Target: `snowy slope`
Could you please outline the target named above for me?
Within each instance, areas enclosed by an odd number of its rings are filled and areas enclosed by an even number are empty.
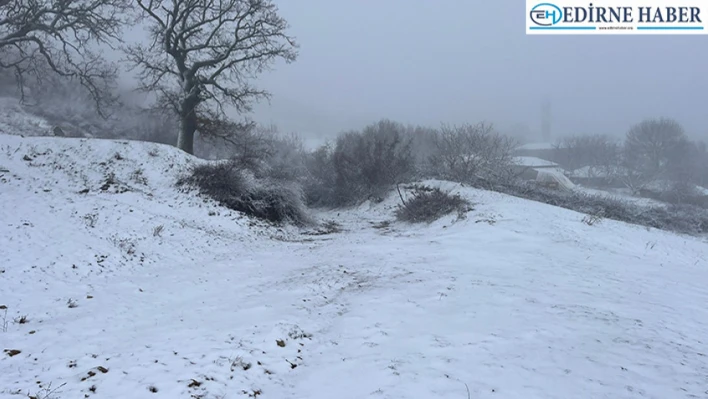
[[[583,214],[446,182],[427,182],[458,192],[477,204],[463,221],[451,216],[430,225],[413,226],[390,222],[398,197],[344,211],[319,213],[319,219],[339,222],[343,231],[325,234],[264,226],[173,187],[176,180],[196,160],[166,146],[102,140],[0,137],[0,305],[7,307],[6,332],[0,327],[0,350],[20,350],[19,354],[0,353],[0,398],[59,398],[368,398],[699,398],[708,396],[708,332],[706,244],[700,240],[606,220],[592,226],[581,223]]]
[[[50,123],[43,118],[39,117],[28,112],[20,103],[18,99],[10,97],[4,97],[0,96],[0,133],[27,136],[45,136],[51,134],[52,127]]]

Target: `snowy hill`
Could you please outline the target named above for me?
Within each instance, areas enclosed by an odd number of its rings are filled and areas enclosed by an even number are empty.
[[[168,146],[92,139],[42,138],[0,135],[0,351],[0,398],[54,398],[358,398],[705,398],[708,370],[707,245],[698,239],[606,220],[589,227],[580,213],[445,182],[426,182],[457,192],[476,205],[463,221],[450,216],[430,225],[411,226],[391,221],[398,194],[379,204],[367,204],[352,210],[318,213],[318,219],[338,222],[342,231],[325,234],[266,226],[175,188],[176,180],[198,161]]]
[[[28,112],[20,103],[17,99],[9,97],[0,96],[0,132],[8,134],[27,136],[44,136],[50,134],[52,127],[50,123],[43,118],[39,117]]]

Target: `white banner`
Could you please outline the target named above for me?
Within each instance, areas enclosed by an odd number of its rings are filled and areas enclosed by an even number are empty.
[[[640,34],[669,35],[704,34],[708,33],[708,2],[704,0],[603,0],[599,1],[563,0],[548,2],[541,0],[526,0],[526,34],[555,35],[581,34],[585,35],[622,34],[636,35]]]

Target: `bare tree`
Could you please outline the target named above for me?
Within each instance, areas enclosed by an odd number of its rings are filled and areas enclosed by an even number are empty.
[[[41,80],[47,72],[66,78],[76,79],[89,93],[95,102],[97,108],[102,115],[106,105],[115,99],[110,93],[111,86],[115,79],[117,70],[114,65],[106,61],[93,46],[108,46],[121,41],[120,33],[125,23],[129,7],[129,0],[0,0],[0,68],[9,69],[14,72],[23,101],[27,79]]]
[[[371,198],[380,199],[391,186],[409,179],[415,172],[415,161],[411,148],[411,139],[405,135],[405,126],[389,120],[382,120],[364,128],[362,132],[354,131],[343,133],[338,136],[332,155],[332,162],[336,175],[335,183],[339,204],[354,203],[360,200]]]
[[[625,144],[625,160],[628,167],[647,176],[659,177],[664,172],[672,156],[680,156],[680,151],[675,151],[687,140],[682,126],[676,120],[665,118],[658,119],[647,119],[632,127],[626,135]]]
[[[516,146],[516,141],[495,131],[491,124],[479,123],[475,125],[450,126],[443,126],[436,138],[436,152],[430,159],[432,169],[437,171],[442,177],[462,182],[500,182],[513,177],[512,163],[514,158],[513,153]]]
[[[704,141],[694,142],[695,148],[694,156],[692,159],[694,160],[693,165],[694,174],[696,183],[701,186],[708,188],[708,146]]]
[[[665,118],[647,119],[631,127],[626,136],[622,156],[622,164],[624,171],[622,180],[626,186],[636,193],[640,193],[651,183],[661,179],[671,179],[670,173],[671,165],[677,165],[679,159],[688,147],[686,145],[687,139],[682,126],[676,120]]]
[[[620,148],[619,143],[604,135],[579,135],[563,138],[557,141],[554,147],[557,153],[556,157],[559,164],[571,170],[589,166],[592,171],[602,176],[606,176],[612,172],[619,163],[620,155]]]
[[[425,178],[435,176],[435,171],[429,161],[432,156],[436,154],[436,145],[438,134],[439,133],[436,129],[422,126],[408,126],[405,132],[405,136],[411,139],[411,150],[415,160],[416,175],[420,178]]]
[[[225,106],[231,106],[241,113],[250,111],[253,102],[270,96],[267,92],[253,87],[249,82],[279,59],[291,62],[297,58],[297,46],[292,37],[286,35],[287,22],[277,14],[278,10],[271,0],[135,0],[148,27],[150,43],[130,46],[125,49],[128,61],[140,71],[141,89],[148,92],[157,92],[161,101],[169,105],[181,120],[177,146],[188,153],[193,153],[194,137],[199,127],[199,112],[211,103],[223,114]]]
[[[211,158],[224,159],[229,158],[240,167],[252,170],[259,169],[261,161],[273,155],[272,142],[278,130],[274,127],[269,129],[258,126],[252,121],[237,122],[224,117],[211,110],[206,110],[198,116],[197,123],[199,127],[200,136],[198,142],[200,148],[210,147]]]

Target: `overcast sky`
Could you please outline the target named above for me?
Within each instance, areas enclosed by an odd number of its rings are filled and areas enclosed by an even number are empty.
[[[708,90],[707,36],[525,36],[525,4],[518,0],[478,2],[466,0],[278,0],[281,14],[291,25],[289,33],[295,36],[301,47],[299,59],[291,65],[278,65],[274,71],[261,76],[257,84],[273,93],[272,100],[257,107],[254,117],[257,121],[277,124],[281,131],[318,135],[331,135],[343,130],[357,128],[381,118],[387,118],[406,123],[438,126],[441,122],[454,123],[492,121],[502,130],[523,123],[536,133],[540,130],[541,103],[545,95],[552,99],[553,135],[580,133],[623,134],[630,125],[646,117],[666,116],[678,119],[690,134],[708,139],[708,103],[704,95]]]

